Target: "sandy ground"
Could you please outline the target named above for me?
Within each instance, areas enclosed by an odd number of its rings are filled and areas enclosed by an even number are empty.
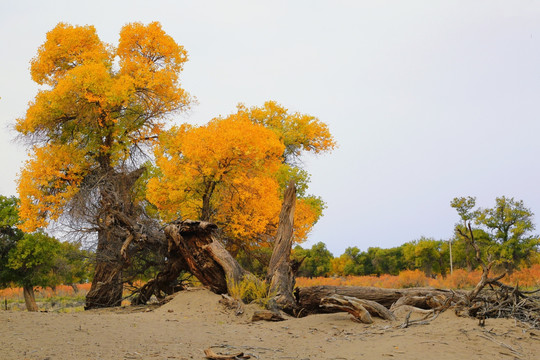
[[[160,308],[100,310],[68,314],[0,311],[0,359],[35,359],[44,360],[79,359],[204,359],[204,349],[211,348],[218,354],[241,352],[252,355],[252,359],[447,359],[540,359],[540,332],[509,319],[488,319],[484,327],[480,327],[477,320],[457,317],[452,311],[445,312],[428,325],[415,325],[408,328],[399,328],[402,320],[393,323],[379,319],[369,325],[353,322],[347,313],[317,315],[278,322],[250,322],[253,307],[247,307],[243,315],[238,316],[218,303],[219,296],[201,288],[178,293],[173,300]]]

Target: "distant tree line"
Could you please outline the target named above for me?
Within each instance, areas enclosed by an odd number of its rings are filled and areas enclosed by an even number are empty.
[[[356,247],[348,247],[342,255],[335,258],[321,241],[308,249],[296,246],[293,257],[302,262],[299,272],[299,276],[313,277],[320,276],[376,275],[387,274],[397,275],[400,271],[420,269],[430,276],[445,276],[454,268],[460,268],[471,271],[478,267],[471,245],[463,237],[460,232],[468,221],[474,224],[472,228],[476,241],[480,246],[483,258],[489,261],[495,261],[497,271],[506,271],[510,273],[518,268],[540,262],[539,237],[530,233],[536,229],[532,221],[533,214],[522,202],[504,196],[496,199],[496,204],[493,208],[475,209],[476,201],[474,197],[456,198],[451,202],[451,206],[456,209],[461,220],[456,224],[454,237],[447,240],[440,240],[424,237],[396,247],[385,249],[377,247],[369,247],[365,252]]]

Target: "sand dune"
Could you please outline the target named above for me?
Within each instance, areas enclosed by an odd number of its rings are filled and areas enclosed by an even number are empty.
[[[480,327],[477,320],[457,317],[452,311],[445,312],[428,325],[417,325],[406,328],[398,328],[402,320],[393,323],[378,319],[369,326],[351,321],[350,315],[343,313],[311,316],[299,319],[293,318],[280,322],[249,322],[254,306],[246,306],[244,314],[238,316],[218,303],[220,297],[202,288],[178,293],[172,301],[159,308],[130,308],[98,310],[69,314],[0,311],[0,359],[43,359],[204,359],[204,350],[211,347],[217,353],[243,352],[252,355],[253,359],[450,359],[538,359],[540,355],[540,331],[508,319],[488,319],[484,327]]]

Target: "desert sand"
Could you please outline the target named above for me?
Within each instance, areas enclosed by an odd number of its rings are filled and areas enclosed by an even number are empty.
[[[436,359],[540,359],[540,331],[510,319],[487,319],[483,327],[474,319],[459,317],[452,311],[447,311],[427,325],[413,325],[407,328],[400,328],[403,318],[393,323],[375,318],[375,323],[367,325],[354,322],[348,313],[314,315],[303,318],[291,318],[281,322],[250,322],[255,306],[246,306],[242,315],[237,315],[219,303],[220,296],[203,289],[193,289],[178,293],[168,304],[158,307],[107,309],[65,314],[40,312],[0,311],[0,359],[58,360],[67,359],[204,359],[204,349],[212,348],[214,352],[222,354],[243,352],[253,359]]]

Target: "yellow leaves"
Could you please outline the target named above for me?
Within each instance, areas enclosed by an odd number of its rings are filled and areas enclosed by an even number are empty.
[[[197,127],[182,125],[162,134],[156,155],[156,162],[161,175],[149,181],[147,196],[158,208],[164,220],[171,220],[179,216],[213,221],[223,229],[227,245],[234,250],[240,248],[251,249],[257,246],[266,246],[276,231],[281,204],[280,182],[296,179],[303,193],[307,187],[308,174],[300,169],[283,164],[283,156],[286,152],[283,137],[293,135],[296,128],[305,127],[296,138],[309,137],[315,152],[325,151],[333,147],[334,143],[329,133],[320,135],[319,130],[329,131],[325,125],[306,115],[288,115],[286,110],[273,102],[265,103],[265,108],[254,108],[249,111],[241,108],[237,113],[224,118],[214,119],[205,126]],[[295,242],[305,241],[313,226],[322,214],[324,203],[316,197],[298,198],[295,216]]]
[[[235,176],[238,171],[242,172],[249,171],[272,173],[278,170],[283,146],[270,131],[261,126],[253,126],[246,117],[231,116],[225,119],[215,119],[205,126],[194,129],[183,138],[182,154],[189,159],[197,159],[194,171],[198,174],[205,176],[211,176],[216,180],[225,175],[231,177]]]
[[[246,116],[233,115],[223,119],[215,119],[201,127],[180,126],[162,134],[159,148],[156,154],[156,161],[162,176],[149,180],[147,196],[161,211],[164,218],[168,220],[181,215],[185,218],[194,218],[199,219],[207,216],[222,227],[229,238],[244,241],[245,245],[254,244],[258,239],[258,235],[265,233],[273,226],[280,210],[279,187],[276,178],[276,173],[280,167],[284,147],[272,131],[251,122]]]
[[[32,232],[38,228],[46,226],[49,219],[56,220],[62,213],[62,208],[79,190],[79,185],[87,171],[87,163],[82,151],[67,145],[49,145],[34,148],[33,154],[22,170],[18,182],[18,190],[21,200],[19,215],[24,221],[20,227],[23,231]]]
[[[183,63],[187,61],[187,53],[183,47],[179,45],[169,36],[162,30],[161,25],[157,22],[153,22],[145,26],[140,23],[132,23],[123,27],[120,33],[120,40],[117,52],[121,59],[121,66],[126,71],[138,71],[141,66],[154,72],[162,70],[172,71],[176,73],[182,70]]]
[[[145,25],[138,23],[132,23],[123,27],[120,33],[120,40],[117,53],[120,59],[120,75],[130,77],[135,87],[145,94],[153,93],[161,102],[147,105],[158,107],[154,111],[162,112],[167,111],[173,111],[188,104],[190,100],[189,96],[178,84],[178,75],[187,59],[187,52],[163,31],[159,23],[155,22]]]
[[[253,122],[264,126],[274,131],[286,147],[284,156],[287,162],[291,161],[298,157],[302,151],[309,151],[317,154],[333,150],[336,145],[335,141],[330,133],[327,125],[315,117],[309,115],[297,113],[289,113],[287,109],[273,101],[268,101],[261,107],[253,107],[249,109],[242,105],[238,105],[238,113],[248,117]]]
[[[106,63],[110,65],[112,58],[111,53],[107,45],[101,42],[93,26],[74,26],[62,23],[59,23],[54,29],[47,33],[47,41],[38,49],[38,55],[31,62],[31,73],[33,80],[40,84],[54,85],[60,79],[71,69],[89,62]]]
[[[281,201],[279,195],[279,186],[277,182],[272,176],[260,177],[245,177],[237,178],[234,184],[228,187],[224,187],[219,195],[219,209],[214,218],[217,223],[222,224],[225,228],[226,234],[232,239],[243,242],[243,247],[252,248],[260,244],[262,234],[272,233],[275,227],[281,206]]]
[[[32,78],[39,84],[50,87],[39,92],[29,106],[25,117],[17,120],[16,129],[43,147],[36,147],[20,176],[21,217],[26,220],[24,229],[35,229],[60,216],[64,208],[78,191],[88,170],[104,173],[119,167],[127,160],[135,160],[131,151],[149,146],[157,148],[155,155],[159,176],[148,181],[147,196],[160,210],[162,218],[169,220],[181,215],[185,218],[197,218],[214,221],[223,228],[228,239],[248,247],[263,243],[275,232],[281,203],[280,184],[286,183],[292,178],[299,179],[301,194],[306,189],[309,176],[300,169],[290,166],[284,170],[283,162],[290,164],[304,151],[318,153],[333,150],[335,143],[326,125],[313,116],[291,112],[273,101],[250,109],[240,106],[236,114],[213,120],[201,127],[182,125],[163,132],[165,121],[171,114],[188,106],[192,99],[179,85],[179,73],[187,59],[187,51],[164,32],[158,22],[146,25],[136,23],[128,24],[122,28],[117,49],[103,43],[92,26],[73,26],[61,23],[48,33],[46,40],[31,63]],[[320,215],[320,208],[302,198],[297,207],[297,240],[303,240]]]
[[[28,220],[32,226],[42,226],[46,218],[55,219],[81,182],[80,178],[66,180],[65,176],[60,173],[69,164],[68,159],[61,156],[54,160],[51,150],[72,154],[72,165],[108,171],[133,157],[132,150],[154,145],[168,115],[187,106],[190,101],[189,95],[180,87],[178,76],[187,57],[185,50],[163,31],[159,23],[144,25],[138,23],[126,25],[121,31],[119,45],[117,49],[101,41],[92,26],[74,26],[61,23],[48,33],[46,40],[31,63],[32,78],[40,85],[49,85],[48,89],[42,89],[28,107],[25,117],[17,120],[16,129],[35,143],[44,146],[35,150],[32,159],[21,173],[19,189],[27,199],[26,214],[30,217],[38,214],[38,218]],[[50,174],[39,166],[54,169]],[[73,154],[75,147],[81,153]],[[73,174],[69,167],[66,173]]]
[[[295,210],[294,219],[294,241],[297,243],[301,243],[307,240],[308,234],[312,229],[314,225],[322,214],[322,209],[317,206],[318,204],[311,201],[310,202],[311,198],[303,199],[299,198],[301,199],[297,199]]]

